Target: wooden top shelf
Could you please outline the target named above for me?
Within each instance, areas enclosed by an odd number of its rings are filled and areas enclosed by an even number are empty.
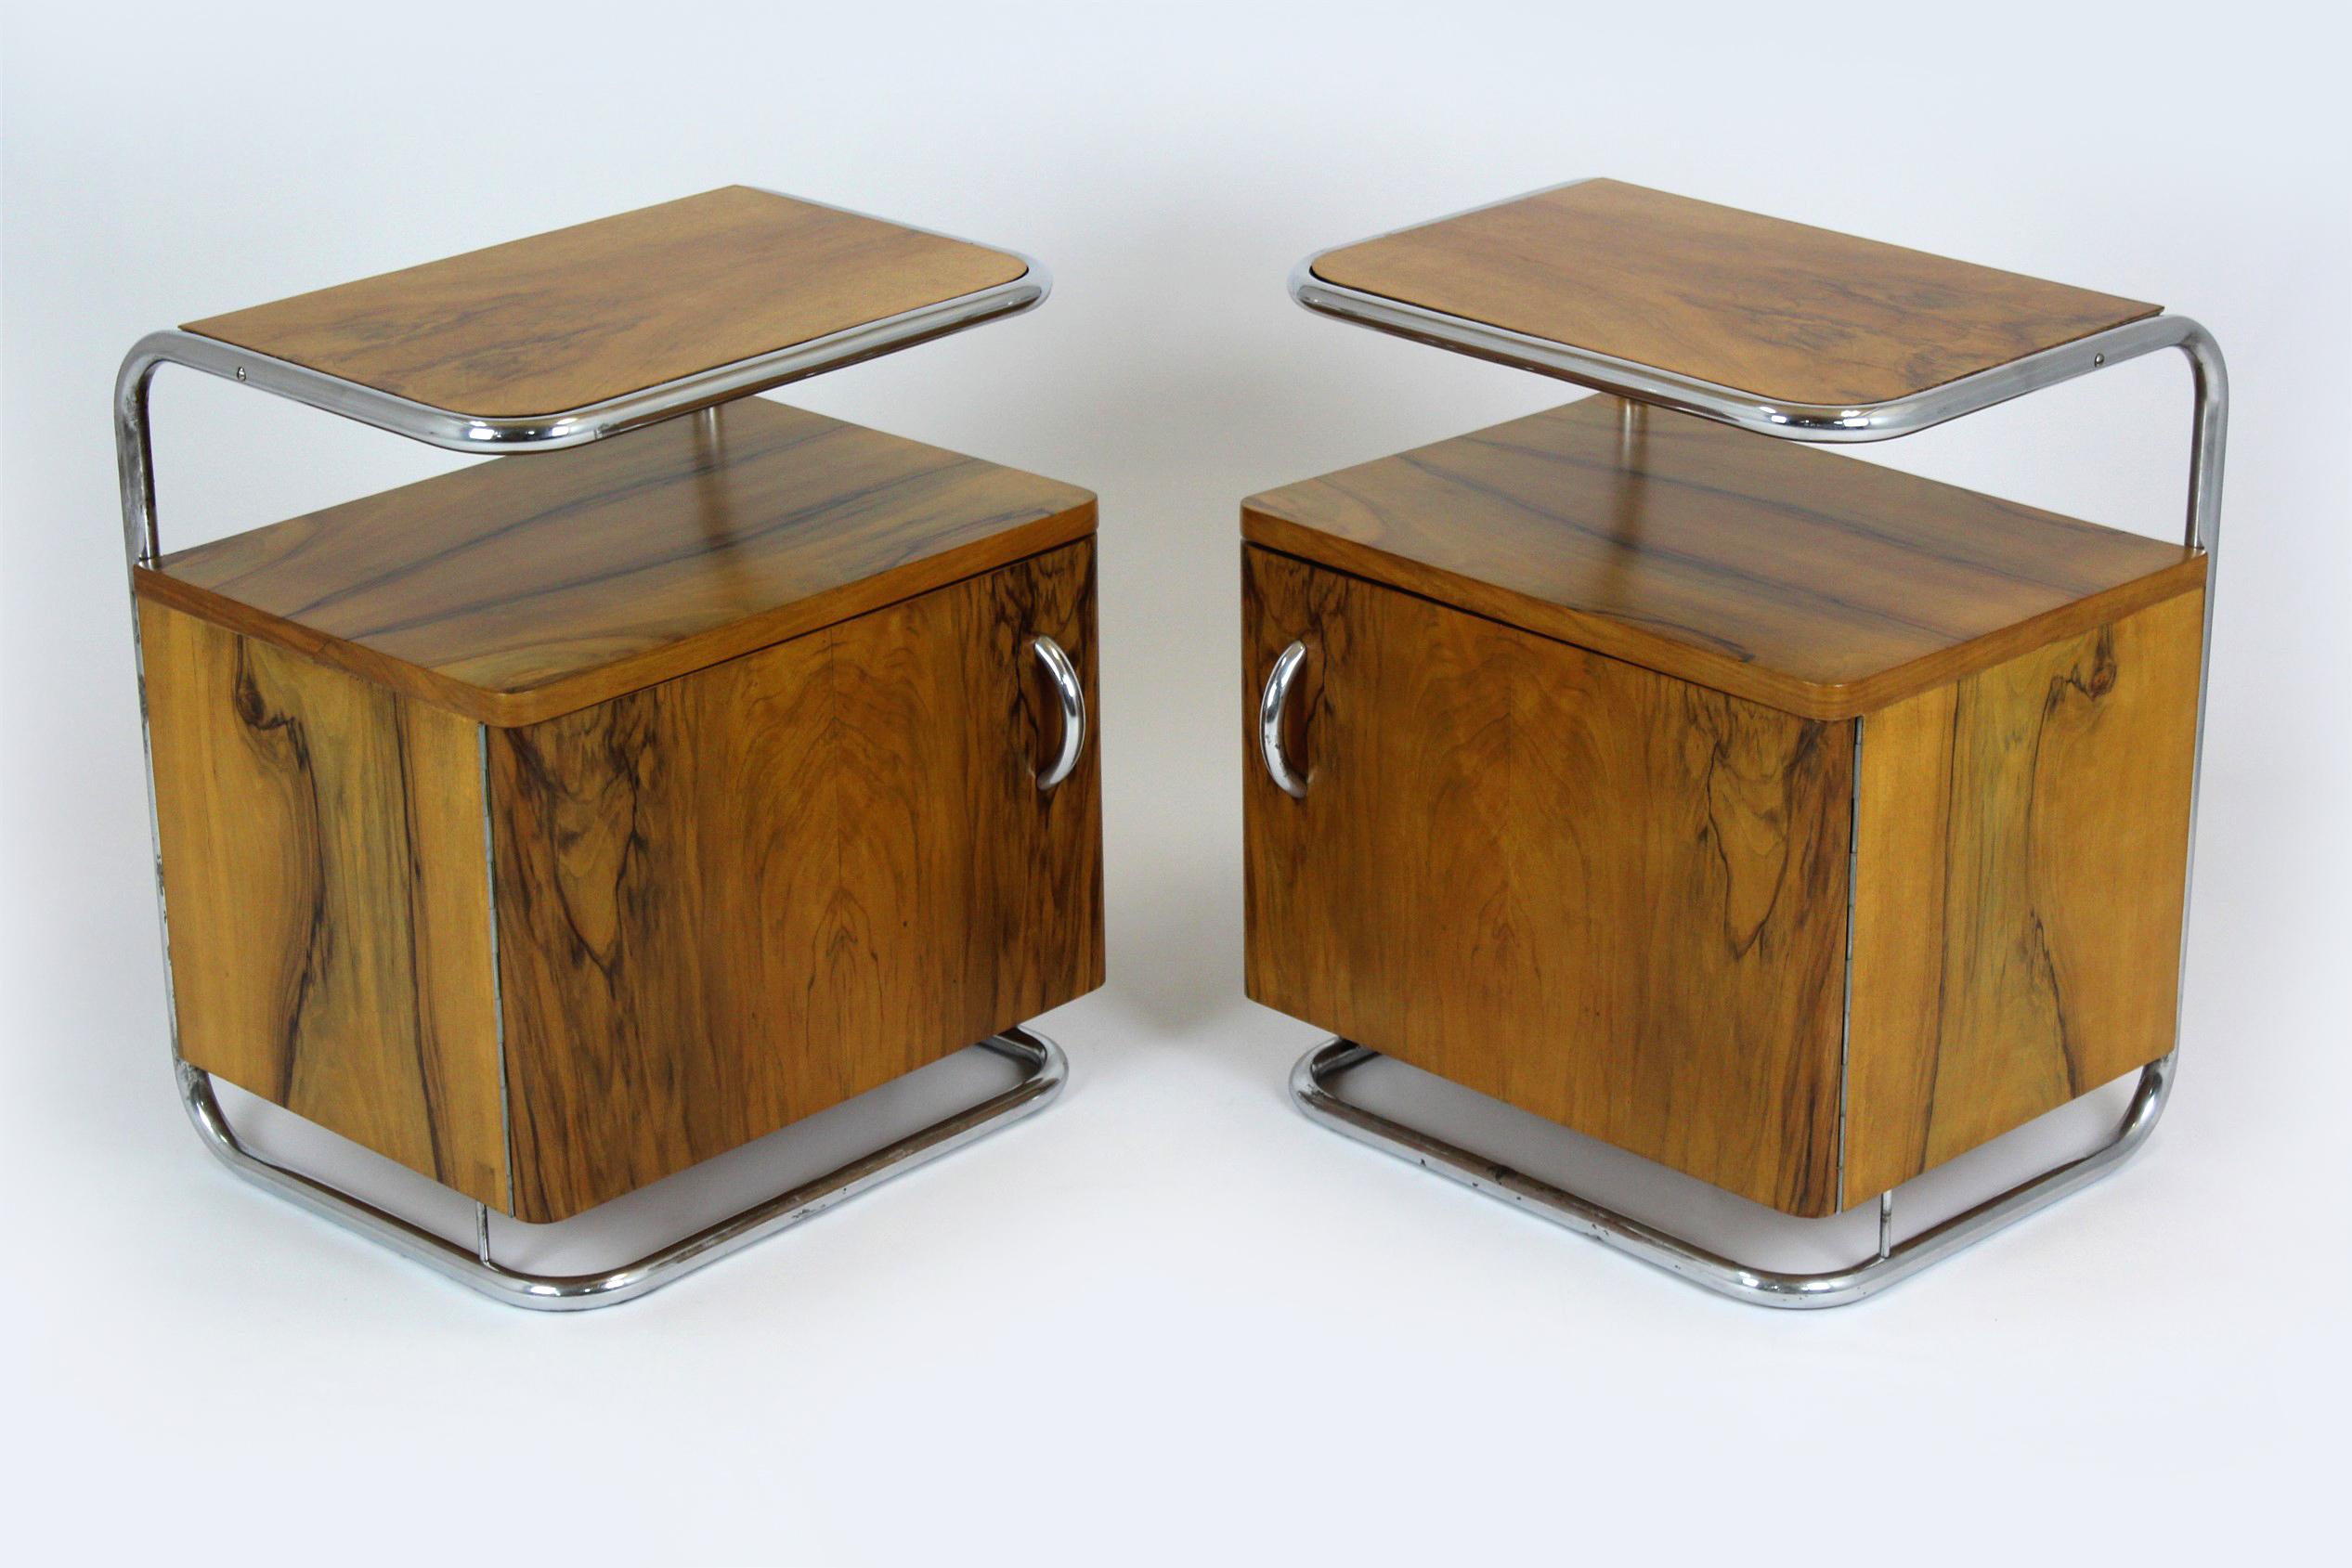
[[[133,574],[137,593],[496,726],[546,719],[769,645],[1086,536],[1095,528],[1095,498],[1070,486],[755,397],[595,443],[564,457],[498,460],[168,556]]]
[[[1706,421],[1597,397],[1250,498],[1242,509],[1246,540],[1805,717],[1836,719],[1867,712],[2203,584],[2203,554]]]
[[[184,330],[467,418],[511,419],[559,414],[1019,279],[1029,270],[1020,256],[744,187],[732,187],[185,325]]]
[[[1325,282],[1731,388],[1764,401],[1856,408],[1899,399],[2159,312],[2159,307],[1608,180],[1595,178],[1322,253],[1310,270]]]

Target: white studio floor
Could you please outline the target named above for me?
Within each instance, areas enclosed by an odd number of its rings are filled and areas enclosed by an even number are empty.
[[[2339,50],[2256,13],[2113,16],[1997,5],[1832,34],[1721,12],[1454,6],[1435,32],[1408,8],[1196,7],[1181,19],[1071,11],[718,15],[673,38],[632,12],[471,22],[463,43],[302,9],[140,15],[10,8],[5,57],[6,508],[0,1074],[0,1519],[20,1562],[552,1561],[1031,1565],[1684,1561],[1852,1552],[1914,1562],[2307,1562],[2341,1530],[2352,1264],[2345,1212],[2351,664],[2341,377],[2352,316]],[[1312,249],[1580,174],[1599,173],[2175,305],[2216,330],[2237,393],[2179,1087],[2146,1151],[2108,1181],[1871,1302],[1813,1315],[1735,1305],[1314,1126],[1289,1105],[1286,1076],[1318,1032],[1241,1000],[1237,501],[1251,492],[1564,402],[1574,390],[1309,317],[1283,297],[1287,269]],[[599,1314],[535,1317],[486,1302],[235,1180],[189,1134],[171,1083],[106,408],[115,362],[147,329],[740,178],[1019,246],[1050,261],[1059,289],[1042,312],[786,390],[786,400],[1088,486],[1098,492],[1110,986],[1040,1020],[1073,1065],[1055,1107],[647,1299]],[[1873,458],[2151,533],[2177,528],[2187,378],[2168,357],[1983,414]],[[181,545],[417,476],[433,458],[233,388],[162,382],[156,397],[166,540]],[[961,1091],[986,1064],[960,1060],[621,1215],[649,1227],[786,1180]],[[1375,1093],[1631,1204],[1673,1205],[1687,1190],[1396,1071]],[[1786,1249],[1743,1205],[1711,1202],[1696,1221],[1713,1238]],[[2079,1121],[1995,1150],[1991,1168],[2096,1133]],[[1953,104],[2011,104],[1956,130]],[[2159,84],[2198,72],[2197,108]]]

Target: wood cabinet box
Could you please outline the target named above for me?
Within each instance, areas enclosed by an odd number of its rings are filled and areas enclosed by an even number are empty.
[[[1836,1213],[2173,1049],[2203,634],[2204,554],[1899,473],[1880,466],[1603,396],[1254,497],[1243,508],[1243,666],[1248,710],[1246,987],[1252,998],[1365,1045],[1794,1215]],[[1304,793],[1293,799],[1260,764],[1260,693],[1294,641],[1305,656],[1275,724]]]
[[[1090,700],[1095,678],[1094,499],[1073,487],[773,403],[747,398],[555,456],[505,459],[161,559],[135,571],[178,1044],[185,1060],[523,1221],[558,1221],[755,1138],[1083,994],[1103,978],[1097,747],[1050,790],[1038,784],[1063,722],[1033,652],[1041,636],[1066,651]]]

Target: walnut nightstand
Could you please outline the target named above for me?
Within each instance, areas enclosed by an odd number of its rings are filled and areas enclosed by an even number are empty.
[[[2138,1147],[2163,1108],[2176,1044],[2226,397],[2220,354],[2200,327],[2154,307],[1596,179],[1317,255],[1293,278],[1311,310],[1613,394],[1254,497],[1242,508],[1249,994],[1338,1035],[1300,1061],[1293,1090],[1312,1117],[1735,1297],[1781,1306],[1852,1302],[2088,1182]],[[2176,547],[1801,447],[1896,437],[2163,347],[2188,354],[2198,400],[2187,539]],[[1390,1056],[1795,1216],[1878,1206],[1877,1254],[1820,1275],[1754,1269],[1343,1099],[1339,1083],[1375,1053]],[[1893,1228],[1903,1182],[2104,1083],[2138,1072],[2137,1097],[2106,1146],[1907,1238]]]
[[[1052,1099],[1066,1072],[1059,1049],[1020,1024],[1099,985],[1103,973],[1098,768],[1086,720],[1095,705],[1094,497],[1075,487],[744,395],[1033,306],[1047,284],[1024,257],[737,187],[212,319],[143,340],[122,369],[117,408],[177,1070],[188,1110],[207,1145],[237,1172],[500,1300],[568,1309],[626,1301]],[[167,556],[156,538],[146,391],[160,366],[179,363],[458,452],[522,453]],[[489,1215],[559,1222],[979,1043],[1022,1069],[1014,1088],[621,1268],[559,1278],[510,1269],[491,1255]],[[472,1248],[251,1150],[221,1114],[214,1076],[294,1111],[474,1200]]]

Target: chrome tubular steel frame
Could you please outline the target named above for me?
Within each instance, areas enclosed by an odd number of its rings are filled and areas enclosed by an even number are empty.
[[[2162,315],[2118,326],[1900,399],[1852,408],[1774,403],[1736,389],[1544,340],[1329,282],[1313,271],[1321,252],[1300,263],[1290,279],[1291,294],[1305,308],[1360,326],[1781,439],[1828,444],[1899,438],[2050,386],[2164,349],[2178,349],[2190,364],[2194,402],[2184,540],[2207,557],[2190,827],[2191,863],[2203,771],[2228,414],[2228,377],[2222,354],[2210,333],[2188,317]],[[1875,1293],[2097,1180],[2139,1148],[2160,1120],[2177,1073],[2179,1021],[2187,978],[2189,888],[2185,887],[2175,1049],[2142,1070],[2128,1109],[2112,1138],[2091,1153],[2042,1173],[1899,1243],[1893,1240],[1894,1191],[1879,1195],[1878,1252],[1847,1267],[1819,1274],[1788,1274],[1748,1267],[1686,1240],[1339,1098],[1332,1085],[1377,1053],[1336,1038],[1307,1051],[1292,1072],[1292,1096],[1309,1118],[1340,1133],[1511,1202],[1727,1296],[1760,1305],[1804,1309],[1845,1304]],[[1304,797],[1280,752],[1276,681],[1269,680],[1261,712],[1262,748],[1270,775],[1285,793]]]
[[[617,1268],[581,1276],[549,1276],[508,1269],[495,1262],[488,1243],[488,1209],[476,1203],[475,1245],[470,1250],[352,1194],[256,1155],[238,1139],[220,1109],[208,1075],[181,1058],[175,1061],[183,1103],[201,1140],[224,1163],[244,1178],[497,1301],[539,1311],[581,1311],[611,1305],[641,1296],[1047,1106],[1067,1082],[1067,1062],[1058,1044],[1033,1030],[1016,1028],[980,1043],[1025,1068],[1023,1078],[1011,1088]]]
[[[1033,258],[1008,251],[1025,265],[1023,274],[1002,284],[580,408],[544,416],[482,419],[435,408],[204,336],[177,330],[153,332],[135,344],[119,369],[113,403],[126,570],[161,559],[149,401],[153,377],[167,364],[199,370],[445,449],[487,455],[551,451],[576,447],[1035,308],[1050,293],[1050,276]],[[135,593],[132,618],[172,1058],[184,1108],[201,1139],[232,1172],[495,1300],[539,1311],[578,1311],[615,1304],[642,1295],[1050,1104],[1067,1082],[1067,1061],[1058,1045],[1021,1027],[977,1043],[1027,1069],[1015,1086],[616,1270],[576,1276],[542,1276],[503,1268],[491,1256],[487,1206],[475,1204],[475,1245],[469,1250],[332,1185],[263,1159],[240,1142],[222,1113],[208,1074],[185,1060],[179,1043],[143,661]],[[1065,734],[1066,751],[1084,742],[1083,706]]]
[[[2169,1094],[2175,1057],[2170,1055],[2146,1068],[2114,1137],[2088,1154],[2051,1169],[1899,1243],[1892,1240],[1892,1193],[1878,1198],[1878,1250],[1873,1256],[1843,1268],[1811,1274],[1784,1273],[1745,1265],[1670,1233],[1340,1098],[1332,1085],[1348,1071],[1378,1056],[1363,1046],[1333,1037],[1306,1053],[1292,1071],[1291,1093],[1306,1114],[1325,1126],[1616,1248],[1718,1293],[1760,1305],[1787,1308],[1819,1308],[1851,1303],[1922,1270],[1989,1234],[2092,1183],[2131,1155],[2152,1131]]]

